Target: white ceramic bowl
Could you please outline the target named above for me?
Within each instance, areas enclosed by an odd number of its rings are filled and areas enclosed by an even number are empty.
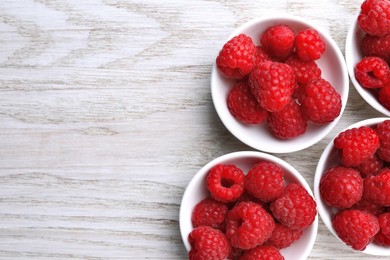
[[[320,59],[316,61],[322,72],[322,77],[330,82],[337,90],[340,93],[342,101],[342,108],[339,116],[331,123],[321,126],[309,123],[306,133],[293,139],[283,140],[274,137],[267,128],[267,123],[255,126],[244,124],[235,119],[230,113],[226,102],[229,91],[234,84],[233,80],[227,79],[221,74],[217,68],[215,62],[212,69],[211,82],[211,90],[213,102],[217,113],[225,126],[234,136],[244,143],[258,150],[273,153],[285,153],[298,151],[304,149],[313,145],[323,138],[332,130],[339,120],[343,112],[348,99],[349,87],[349,80],[344,58],[340,50],[337,45],[327,32],[314,23],[297,17],[285,14],[277,16],[265,16],[251,21],[245,24],[233,32],[226,41],[239,34],[243,33],[251,37],[256,45],[260,45],[260,34],[268,27],[277,24],[287,24],[296,32],[309,28],[313,28],[317,30],[327,45],[326,51]]]
[[[345,50],[345,54],[346,62],[351,81],[353,85],[362,98],[372,107],[379,112],[387,116],[390,116],[390,111],[383,106],[378,100],[376,96],[368,89],[361,86],[357,79],[356,79],[354,71],[357,64],[364,56],[361,49],[360,44],[365,34],[360,28],[357,21],[357,15],[348,32],[346,40]]]
[[[323,221],[332,234],[341,241],[344,245],[352,250],[354,250],[348,246],[338,238],[337,234],[334,229],[332,225],[332,219],[334,215],[338,212],[338,210],[329,206],[322,200],[319,189],[319,185],[322,177],[326,171],[332,167],[339,165],[338,152],[333,143],[334,138],[327,146],[323,152],[319,160],[316,171],[314,181],[314,193],[317,203],[318,211]],[[390,256],[390,248],[386,248],[372,243],[371,242],[363,252],[367,254],[373,255],[384,256]],[[362,126],[367,126],[372,127],[377,125],[377,124],[389,119],[390,118],[373,118],[358,122],[346,128],[342,132],[348,129],[361,127]]]
[[[285,172],[284,178],[286,183],[292,182],[301,184],[313,197],[313,194],[309,186],[305,180],[296,169],[286,162],[274,156],[260,152],[248,151],[243,151],[241,152],[236,152],[224,155],[213,160],[200,169],[187,186],[182,199],[180,210],[180,228],[182,239],[188,252],[191,248],[191,247],[188,241],[188,235],[193,229],[191,218],[193,210],[197,203],[208,196],[208,192],[205,183],[206,177],[212,167],[218,164],[233,164],[242,169],[245,174],[247,173],[251,166],[262,160],[273,162],[281,166]],[[312,225],[305,230],[301,238],[289,247],[281,250],[286,260],[302,260],[307,258],[314,244],[316,238],[318,227],[318,214],[312,224]]]

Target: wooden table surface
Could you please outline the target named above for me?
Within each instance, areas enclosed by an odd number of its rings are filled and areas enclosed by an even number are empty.
[[[268,13],[272,10],[286,12],[313,20],[329,31],[343,53],[347,30],[358,11],[361,1],[354,0],[304,1],[283,1],[171,0],[167,1],[151,0],[1,0],[0,8],[0,259],[186,259],[186,254],[180,235],[178,222],[180,203],[185,187],[196,172],[210,160],[229,152],[252,149],[239,141],[227,131],[215,113],[210,94],[210,78],[211,68],[219,49],[233,30],[245,22]],[[325,139],[304,151],[276,155],[294,165],[312,186],[316,164],[326,144],[340,131],[352,123],[368,118],[384,116],[370,108],[350,84],[350,96],[345,112],[337,126]],[[354,252],[341,244],[320,221],[318,237],[309,259],[386,259]]]

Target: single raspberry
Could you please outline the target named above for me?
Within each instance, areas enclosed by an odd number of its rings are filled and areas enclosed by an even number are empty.
[[[271,112],[281,111],[289,102],[294,91],[295,85],[295,77],[293,69],[286,64],[282,63],[266,61],[267,62],[262,62],[257,66],[253,70],[249,77],[249,84],[255,97],[263,108]]]
[[[384,87],[379,90],[378,99],[381,104],[387,109],[390,110],[390,82],[388,82]]]
[[[341,161],[344,166],[357,166],[362,163],[369,158],[376,152],[380,145],[378,136],[376,132],[371,128],[366,126],[361,126],[363,127],[349,129],[342,132],[334,139],[334,144],[336,148],[340,150]]]
[[[365,57],[359,62],[358,62],[355,68],[355,76],[357,80],[363,87],[368,88],[382,88],[390,79],[390,69],[387,63],[382,58],[371,56]]]
[[[256,47],[251,38],[245,34],[241,34],[236,36],[231,39],[224,45],[216,59],[216,63],[219,70],[225,77],[238,79],[242,79],[251,72],[255,64],[255,59]]]
[[[361,8],[361,12],[358,17],[358,23],[360,28],[365,32],[372,35],[379,36],[383,36],[390,33],[390,2],[387,0],[367,0],[362,3]]]
[[[279,250],[271,246],[257,246],[257,247],[250,250],[244,253],[240,259],[241,260],[284,260],[284,258],[279,251]]]
[[[373,240],[376,234],[379,230],[379,224],[377,218],[373,215],[368,212],[350,209],[338,212],[333,219],[332,223],[335,230],[339,238],[345,243],[349,246],[356,250],[364,250],[369,243]]]
[[[378,216],[378,220],[380,228],[380,232],[376,235],[375,240],[376,243],[380,245],[389,246],[390,246],[390,212],[386,212],[388,213],[384,213]]]
[[[251,202],[240,202],[229,212],[226,221],[226,235],[232,246],[238,248],[246,250],[250,249],[262,244],[270,237],[275,226],[272,216],[268,213],[258,204]]]
[[[317,212],[316,207],[316,203],[310,194],[306,190],[306,189],[299,185],[294,183],[289,183],[286,187],[282,196],[277,199],[270,204],[270,209],[275,219],[276,219],[282,224],[294,230],[302,230],[311,225],[315,219]]]
[[[367,177],[364,181],[364,189],[363,196],[368,200],[374,203],[384,206],[390,206],[390,168],[385,168],[376,175]]]
[[[261,44],[267,51],[271,56],[281,60],[289,56],[292,52],[294,48],[295,32],[288,26],[283,24],[271,26],[264,31],[261,36],[260,39]]]
[[[271,131],[273,135],[281,139],[288,139],[296,137],[306,132],[307,126],[307,118],[298,104],[294,100],[290,100],[289,104],[286,105],[282,110],[278,112],[270,113],[267,119],[268,126]]]
[[[205,198],[196,205],[193,211],[192,216],[192,222],[194,227],[203,226],[209,226],[215,229],[223,230],[225,226],[225,219],[228,212],[228,208],[226,204],[215,200],[211,198]]]
[[[385,211],[385,207],[374,203],[364,198],[363,198],[355,204],[353,205],[351,209],[354,209],[368,212],[376,216],[377,216]]]
[[[207,187],[210,192],[212,198],[219,201],[224,202],[229,202],[237,200],[244,192],[244,180],[245,176],[241,169],[240,169],[234,165],[228,165],[218,164],[211,169],[206,179]]]
[[[299,240],[303,233],[303,231],[301,230],[293,230],[278,223],[277,223],[273,232],[271,236],[267,241],[266,244],[269,245],[273,246],[276,248],[281,249],[289,247],[291,245],[298,240]]]
[[[379,137],[380,142],[380,146],[378,150],[378,154],[380,158],[387,162],[390,162],[390,120],[385,120],[377,125],[376,131]]]
[[[355,167],[360,173],[362,177],[366,177],[371,175],[375,175],[378,171],[382,169],[383,165],[383,161],[375,154],[374,154],[362,163]]]
[[[296,81],[300,84],[307,84],[310,80],[315,79],[317,79],[321,78],[322,71],[321,70],[318,66],[315,61],[301,61],[296,55],[292,55],[284,62],[294,69]]]
[[[309,82],[303,89],[303,91],[300,102],[301,102],[303,110],[307,115],[310,120],[318,124],[323,124],[331,122],[340,115],[342,104],[341,96],[331,84],[327,81],[323,79],[314,79]]]
[[[266,51],[263,46],[258,46],[256,47],[255,60],[255,64],[258,64],[265,61],[272,61],[271,57],[269,55]]]
[[[283,180],[284,173],[283,169],[278,165],[272,162],[262,161],[252,166],[245,178],[244,184],[245,188],[248,193],[264,202],[270,202],[274,200],[280,196],[283,192],[284,188],[284,178]]]
[[[363,180],[358,171],[354,169],[341,166],[338,166],[328,169],[325,174],[322,178],[320,182],[320,193],[323,200],[330,206],[338,208],[348,208],[359,201],[361,199],[363,192]]]
[[[318,60],[322,55],[325,51],[326,47],[326,43],[321,37],[317,31],[313,29],[307,29],[298,33],[296,37],[295,44],[296,52],[299,58],[303,61],[307,61]]]
[[[362,50],[365,56],[375,56],[379,57],[383,59],[387,62],[389,63],[390,61],[390,34],[383,36],[373,36],[369,34],[366,34],[362,40]]]
[[[251,124],[259,124],[265,121],[267,117],[268,112],[260,106],[256,99],[253,95],[249,86],[246,81],[236,83],[229,93],[227,102],[229,110],[234,117],[240,121],[244,123]]]
[[[191,245],[191,249],[188,255],[190,260],[203,260],[207,259],[214,260],[219,260],[224,259],[230,254],[231,248],[229,242],[224,234],[220,231],[207,226],[201,226],[192,230],[188,238]]]

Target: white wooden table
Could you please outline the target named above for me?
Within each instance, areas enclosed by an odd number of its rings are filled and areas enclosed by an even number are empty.
[[[180,203],[185,187],[198,169],[214,158],[229,152],[252,149],[239,141],[228,132],[215,113],[210,94],[210,74],[212,64],[220,47],[232,31],[245,22],[275,10],[306,17],[316,22],[328,30],[343,52],[347,30],[359,9],[361,1],[353,0],[335,1],[278,1],[172,0],[168,1],[150,0],[0,0],[0,259],[186,259],[186,253],[181,240],[178,224]],[[352,123],[368,118],[382,116],[367,105],[351,85],[348,106],[339,124],[325,139],[304,151],[277,155],[298,169],[312,186],[316,164],[323,149],[335,134]],[[320,221],[319,234],[309,259],[386,259],[353,252],[340,244]]]

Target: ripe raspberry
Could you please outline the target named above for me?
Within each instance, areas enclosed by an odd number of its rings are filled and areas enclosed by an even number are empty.
[[[382,206],[374,203],[364,198],[363,197],[360,201],[353,205],[352,209],[354,209],[368,212],[376,216],[377,216],[385,211],[385,207]]]
[[[268,28],[263,32],[260,38],[261,44],[271,56],[281,60],[289,56],[292,52],[294,47],[295,35],[294,31],[288,26],[283,24],[275,25]]]
[[[310,80],[315,79],[317,79],[321,78],[321,74],[322,72],[321,70],[314,61],[302,61],[295,55],[288,57],[288,59],[284,62],[294,69],[295,74],[296,82],[302,84],[307,84]]]
[[[299,240],[303,233],[303,231],[301,230],[293,230],[278,223],[277,223],[271,237],[270,237],[266,243],[268,245],[274,246],[275,248],[282,249],[288,247],[298,240]]]
[[[336,214],[333,220],[333,226],[337,234],[341,240],[349,246],[356,250],[364,250],[369,243],[374,239],[374,237],[379,230],[379,224],[377,218],[373,215],[367,212],[356,210],[343,210]]]
[[[276,112],[282,110],[289,102],[294,91],[295,85],[295,76],[292,68],[286,64],[275,62],[265,61],[256,66],[250,75],[249,82],[253,94],[263,108],[271,112]]]
[[[361,29],[367,33],[372,35],[379,36],[383,36],[390,33],[390,2],[387,0],[367,0],[362,3],[361,8],[361,12],[358,18],[358,23]]]
[[[384,206],[390,206],[390,168],[385,168],[376,175],[365,178],[364,183],[364,188],[363,197],[372,202]]]
[[[384,87],[379,90],[378,99],[381,104],[387,109],[390,110],[390,82],[388,82]]]
[[[376,243],[380,245],[389,246],[390,246],[390,212],[386,212],[388,213],[384,213],[378,216],[378,220],[380,228],[380,232],[376,235],[375,240]]]
[[[362,126],[363,127],[349,129],[342,132],[334,139],[334,144],[336,148],[340,150],[340,153],[342,164],[347,167],[352,166],[357,166],[362,163],[373,155],[379,147],[379,138],[376,132],[370,127]]]
[[[356,65],[355,70],[355,75],[357,80],[363,87],[368,88],[382,88],[390,79],[390,69],[387,63],[382,59],[378,57],[371,56],[365,57]]]
[[[299,58],[303,61],[311,61],[319,59],[325,51],[326,47],[326,44],[317,31],[313,29],[307,29],[298,33],[296,37],[295,44],[296,52]]]
[[[268,213],[259,205],[252,202],[240,202],[229,212],[226,221],[226,235],[232,246],[238,248],[246,250],[250,249],[262,244],[270,237],[275,226],[272,216]]]
[[[383,161],[375,154],[374,154],[362,163],[357,166],[356,167],[356,168],[360,173],[362,177],[366,177],[371,175],[375,175],[378,171],[382,169],[383,163]]]
[[[238,79],[242,79],[251,72],[255,64],[255,59],[256,47],[251,38],[245,34],[241,34],[234,37],[227,42],[220,51],[216,61],[217,66],[220,71],[225,77]]]
[[[277,199],[270,204],[270,209],[275,219],[276,219],[282,224],[294,230],[302,230],[311,225],[315,218],[317,214],[316,203],[310,194],[306,190],[306,189],[299,185],[294,183],[289,183],[286,187],[282,196]]]
[[[262,62],[267,61],[272,61],[272,60],[268,54],[263,47],[264,46],[258,46],[256,47],[255,60],[255,65],[256,65]]]
[[[226,204],[215,200],[211,198],[205,198],[195,206],[192,215],[192,222],[194,227],[203,226],[209,226],[215,229],[223,230],[225,226],[225,219],[228,212],[228,208]]]
[[[275,248],[271,246],[257,246],[257,247],[250,250],[244,253],[240,259],[241,260],[284,260],[284,258],[279,251]]]
[[[367,34],[366,34],[362,40],[362,50],[365,56],[375,56],[379,57],[383,59],[387,62],[389,63],[390,61],[390,34],[383,36],[374,36]]]
[[[314,79],[309,82],[303,89],[301,99],[303,111],[307,114],[309,120],[318,124],[323,124],[331,122],[340,115],[342,104],[341,96],[329,82],[323,79]]]
[[[247,192],[264,202],[269,202],[274,200],[280,196],[283,192],[284,188],[284,181],[283,177],[284,173],[281,167],[274,163],[265,161],[261,161],[253,166],[245,177],[244,185]]]
[[[191,249],[189,252],[189,259],[192,260],[205,260],[203,259],[218,260],[224,259],[230,254],[231,248],[227,239],[225,235],[220,231],[207,226],[201,226],[192,230],[188,238],[191,245]]]
[[[270,113],[267,119],[268,126],[272,133],[277,137],[281,139],[287,139],[299,136],[306,132],[307,126],[307,118],[298,104],[294,100],[290,100],[289,104],[286,105],[282,110],[278,112]]]
[[[229,110],[234,117],[240,121],[244,123],[251,124],[259,124],[265,121],[267,117],[268,112],[260,106],[256,99],[253,95],[247,82],[238,82],[231,90],[228,96],[228,102],[227,100]]]
[[[378,150],[378,153],[379,157],[385,161],[390,162],[390,120],[386,120],[381,123],[378,124],[376,130],[379,137],[380,142],[380,146]]]
[[[208,174],[206,179],[207,187],[210,192],[212,198],[219,201],[224,202],[229,202],[237,200],[244,192],[244,180],[245,176],[241,169],[240,169],[234,165],[224,165],[220,164],[213,167]]]
[[[363,180],[358,171],[352,168],[347,168],[342,166],[339,166],[328,169],[322,178],[320,182],[320,192],[321,196],[325,202],[329,205],[333,207],[340,208],[348,208],[359,201],[361,199],[363,192]]]

